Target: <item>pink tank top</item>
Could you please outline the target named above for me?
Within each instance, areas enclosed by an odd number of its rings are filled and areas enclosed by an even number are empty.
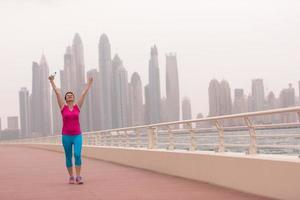
[[[76,135],[81,134],[79,119],[80,110],[77,104],[76,103],[73,107],[73,108],[72,112],[67,105],[64,105],[64,106],[61,111],[62,116],[63,120],[63,124],[62,133],[64,135]]]

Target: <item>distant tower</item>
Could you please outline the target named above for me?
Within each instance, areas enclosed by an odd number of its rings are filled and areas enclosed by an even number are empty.
[[[9,129],[14,130],[19,129],[18,121],[18,117],[16,116],[10,116],[8,117],[7,118],[7,129]]]
[[[191,103],[189,98],[185,97],[184,98],[182,102],[182,120],[187,120],[192,119],[191,107]]]
[[[166,55],[166,112],[167,116],[166,117],[166,121],[178,121],[180,118],[180,104],[179,85],[178,72],[177,65],[177,61],[176,54],[172,53]]]
[[[220,92],[221,88],[220,87],[220,83],[215,79],[214,79],[210,81],[208,90],[209,94],[209,116],[217,116],[221,114],[221,101]]]
[[[144,112],[144,120],[145,124],[150,124],[150,103],[149,88],[149,84],[145,86],[144,89],[145,97]]]
[[[285,89],[282,90],[279,97],[280,103],[280,107],[288,107],[295,106],[295,90],[292,86],[292,84],[289,84],[289,87]],[[282,114],[282,121],[286,123],[290,122],[294,122],[296,121],[296,117],[294,113],[285,113],[287,114]]]
[[[143,95],[141,78],[137,72],[134,72],[131,77],[131,81],[130,84],[131,88],[131,92],[132,98],[131,96],[131,101],[132,107],[131,105],[132,111],[132,125],[135,126],[144,124],[143,109]]]
[[[158,54],[157,47],[154,45],[151,49],[151,56],[149,62],[149,113],[149,122],[152,123],[159,123],[160,121],[160,114],[161,116],[160,109],[161,100],[160,83],[159,65],[158,62]]]
[[[246,98],[245,100],[244,90],[239,88],[234,90],[234,100],[233,109],[233,113],[243,113],[247,111]]]
[[[75,82],[74,86],[75,98],[77,98],[78,99],[81,94],[82,90],[84,89],[85,83],[85,73],[84,54],[84,50],[82,41],[78,33],[76,33],[73,39],[72,50],[74,62],[74,72]],[[81,108],[80,121],[82,131],[88,131],[89,129],[87,115],[88,105],[88,101],[84,101],[84,102]]]
[[[42,55],[39,65],[34,61],[32,67],[33,72],[32,79],[32,85],[31,108],[32,117],[31,115],[32,128],[32,132],[36,135],[44,136],[52,135],[51,119],[51,115],[50,92],[50,85],[48,80],[49,72],[49,68],[46,59],[44,55]]]
[[[115,55],[112,62],[112,105],[112,128],[118,128],[122,127],[121,120],[122,122],[121,115],[121,102],[120,104],[121,99],[120,82],[119,83],[120,80],[118,76],[119,70],[117,70],[121,67],[122,63],[122,62],[118,55]]]
[[[23,138],[28,137],[31,135],[31,131],[30,110],[30,102],[29,91],[26,89],[28,88],[23,87],[19,92],[19,105],[20,117],[20,121],[21,131],[20,131],[22,139]]]
[[[265,107],[265,98],[264,89],[263,80],[261,79],[256,79],[252,80],[252,94],[254,110],[252,111],[256,111],[263,110]]]
[[[102,34],[100,38],[98,49],[99,51],[99,67],[100,79],[101,83],[100,85],[100,89],[101,117],[101,125],[102,129],[111,129],[112,127],[112,103],[111,105],[112,99],[112,83],[111,54],[111,49],[109,40],[106,34]]]
[[[224,80],[222,80],[220,86],[220,114],[223,115],[227,115],[232,113],[232,105],[231,92],[230,87],[228,82]]]
[[[273,109],[278,108],[278,102],[274,93],[272,91],[270,92],[269,93],[267,97],[267,109]],[[265,116],[267,117],[266,120],[268,123],[278,123],[280,122],[280,118],[279,115],[269,115],[271,116]]]
[[[100,101],[100,75],[99,73],[96,69],[92,69],[87,72],[87,78],[93,77],[93,83],[87,95],[86,101],[87,101],[88,108],[87,110],[88,116],[87,118],[89,123],[88,126],[90,127],[90,131],[97,131],[101,130],[101,119],[100,112],[101,114]]]

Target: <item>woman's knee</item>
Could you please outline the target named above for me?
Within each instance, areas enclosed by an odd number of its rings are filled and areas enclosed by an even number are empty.
[[[81,154],[79,153],[74,153],[75,160],[75,164],[76,166],[80,166],[81,164]]]

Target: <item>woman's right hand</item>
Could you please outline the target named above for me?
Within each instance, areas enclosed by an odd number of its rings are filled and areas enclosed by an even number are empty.
[[[55,80],[54,79],[54,75],[51,75],[47,78],[51,81]]]

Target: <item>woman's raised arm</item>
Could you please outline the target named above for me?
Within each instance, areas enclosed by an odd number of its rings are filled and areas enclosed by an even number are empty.
[[[93,77],[89,78],[88,83],[86,85],[79,98],[77,104],[79,107],[80,108],[82,107],[85,97],[93,82],[93,78],[91,78]]]
[[[64,105],[64,101],[61,94],[59,90],[56,86],[54,82],[54,76],[52,75],[50,75],[48,79],[49,79],[52,87],[56,95],[58,104],[60,108],[61,109],[62,109]]]

